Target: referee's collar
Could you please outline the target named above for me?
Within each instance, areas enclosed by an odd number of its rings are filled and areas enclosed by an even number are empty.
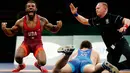
[[[96,16],[100,19],[103,19],[108,17],[110,14],[111,13],[107,13],[103,18],[101,18],[98,16]]]

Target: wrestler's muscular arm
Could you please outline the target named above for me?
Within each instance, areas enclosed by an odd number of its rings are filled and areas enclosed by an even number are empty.
[[[57,25],[54,25],[50,23],[49,22],[46,18],[42,17],[40,17],[40,19],[42,23],[44,26],[43,27],[48,30],[52,32],[53,33],[57,33],[60,29],[62,26],[62,21],[60,20],[61,21],[57,21]]]
[[[11,28],[7,28],[7,26],[6,28],[7,22],[3,22],[1,23],[1,27],[4,32],[8,37],[12,37],[13,36],[17,33],[20,28],[19,27],[20,22],[21,24],[21,19],[20,19],[16,21],[15,26],[14,24]]]
[[[71,2],[70,7],[70,9],[73,15],[77,15],[74,17],[81,23],[85,25],[89,25],[88,19],[78,14],[77,11],[78,8],[76,7],[75,9],[75,7]]]

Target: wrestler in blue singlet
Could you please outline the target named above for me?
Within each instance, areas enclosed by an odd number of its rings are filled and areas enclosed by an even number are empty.
[[[79,73],[79,72],[83,73],[84,66],[88,64],[92,64],[91,57],[90,59],[91,53],[92,50],[90,49],[84,50],[78,49],[78,54],[75,59],[74,59],[68,62],[70,63],[67,63],[71,66],[72,70],[73,73]]]

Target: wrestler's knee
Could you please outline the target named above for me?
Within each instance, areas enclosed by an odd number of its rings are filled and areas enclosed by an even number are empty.
[[[41,66],[44,66],[46,64],[46,60],[40,60],[38,61]]]
[[[21,56],[15,56],[15,58],[16,62],[21,63],[22,63],[22,61],[23,57]]]

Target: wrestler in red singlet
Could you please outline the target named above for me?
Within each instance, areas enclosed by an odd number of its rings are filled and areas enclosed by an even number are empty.
[[[57,21],[57,25],[53,25],[50,23],[49,22],[46,18],[41,16],[37,14],[36,13],[37,9],[36,4],[34,1],[31,0],[27,2],[26,7],[26,12],[27,14],[23,17],[17,20],[14,26],[11,27],[13,28],[6,28],[6,26],[7,22],[2,22],[2,29],[6,35],[10,37],[15,35],[20,29],[22,30],[24,35],[24,39],[21,45],[20,46],[16,51],[15,58],[16,62],[19,64],[17,68],[12,71],[13,72],[18,72],[23,69],[25,68],[25,64],[23,62],[23,58],[27,56],[28,56],[29,53],[33,53],[35,57],[37,60],[38,61],[34,63],[35,66],[43,72],[45,73],[48,72],[44,67],[44,66],[46,63],[46,55],[42,45],[41,36],[43,29],[45,29],[52,32],[53,33],[55,33],[59,31],[62,26],[62,21]]]
[[[38,55],[37,54],[38,49],[39,50],[43,50],[41,38],[42,30],[40,23],[40,20],[37,14],[37,22],[35,27],[33,28],[28,27],[27,23],[26,22],[26,17],[25,15],[23,23],[23,27],[24,31],[23,29],[24,35],[24,40],[22,44],[22,46],[26,52],[25,56],[26,56],[30,53],[28,52],[33,52],[34,56]]]

